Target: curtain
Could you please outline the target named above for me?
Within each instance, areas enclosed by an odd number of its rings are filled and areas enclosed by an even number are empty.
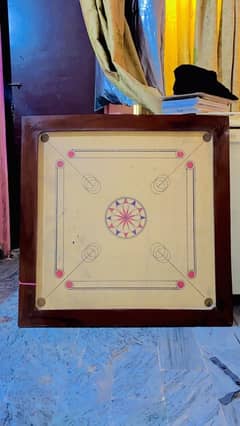
[[[219,80],[236,95],[240,98],[240,0],[166,0],[165,45],[164,70],[165,76],[166,93],[171,95],[174,81],[174,76],[173,71],[179,65],[184,63],[195,64],[202,67],[216,71]],[[240,103],[235,103],[232,107],[233,110],[240,110]]]
[[[165,31],[164,62],[165,90],[167,95],[173,94],[174,75],[173,70],[181,64],[186,63],[190,64],[193,63],[194,57],[194,32],[195,20],[196,0],[165,0],[166,13],[165,26]]]
[[[220,27],[219,42],[218,76],[222,83],[231,90],[234,94],[240,98],[240,0],[222,0],[222,10]],[[240,102],[232,105],[232,110],[239,111],[240,109]]]
[[[194,62],[195,64],[205,68],[213,70],[217,72],[218,70],[218,51],[219,29],[219,25],[221,10],[221,0],[197,0],[196,18],[195,37]]]
[[[185,63],[194,64],[216,71],[219,79],[224,85],[240,98],[240,0],[165,0],[164,65],[165,91],[167,95],[172,94],[174,81],[174,69],[181,64]],[[125,0],[80,0],[86,25],[95,53],[102,68],[109,79],[126,95],[137,103],[141,104],[154,113],[160,112],[159,91],[148,85],[129,29],[124,14]],[[233,109],[240,110],[240,102],[233,105]]]
[[[156,89],[148,85],[133,41],[132,36],[125,17],[125,0],[80,0],[83,15],[90,40],[95,53],[100,65],[108,79],[113,83],[126,95],[152,112],[159,113],[161,109],[161,104],[160,99],[161,93]]]
[[[195,45],[195,56],[194,60],[196,64],[205,68],[215,70],[220,81],[237,96],[240,97],[240,0],[197,0],[196,22]],[[232,105],[232,110],[240,110],[240,102]]]
[[[5,121],[4,100],[3,68],[2,59],[1,28],[0,31],[0,247],[6,257],[10,251],[10,235],[9,212],[8,182],[7,162],[6,143]]]

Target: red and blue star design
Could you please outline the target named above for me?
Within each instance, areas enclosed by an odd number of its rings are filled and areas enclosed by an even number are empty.
[[[142,204],[138,201],[130,197],[123,197],[113,201],[107,209],[106,214],[106,223],[109,230],[116,236],[121,238],[128,239],[136,236],[141,233],[144,228],[146,224],[147,219],[146,212]]]

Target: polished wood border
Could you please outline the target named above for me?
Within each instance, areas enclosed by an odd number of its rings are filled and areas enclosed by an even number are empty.
[[[229,122],[227,117],[219,116],[199,116],[193,115],[171,116],[133,116],[67,115],[65,116],[40,116],[24,117],[22,124],[22,161],[21,184],[21,233],[20,282],[34,283],[36,279],[37,183],[38,157],[38,141],[41,133],[51,131],[125,131],[204,131],[209,132],[213,135],[214,145],[214,199],[216,284],[217,307],[212,310],[159,310],[155,309],[143,310],[126,309],[120,310],[70,310],[40,311],[35,308],[35,287],[21,285],[19,291],[19,326],[90,327],[100,326],[104,327],[123,326],[179,326],[232,325],[232,298],[230,248],[230,199],[229,176]]]

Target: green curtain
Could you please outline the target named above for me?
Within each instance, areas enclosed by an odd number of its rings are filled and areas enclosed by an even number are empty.
[[[150,111],[154,113],[160,113],[161,109],[161,93],[155,88],[148,86],[125,16],[125,0],[80,0],[83,15],[90,40],[95,53],[100,65],[108,79],[120,89],[124,93],[138,104],[142,105]]]

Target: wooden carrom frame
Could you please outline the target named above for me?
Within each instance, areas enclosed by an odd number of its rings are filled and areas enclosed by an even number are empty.
[[[70,115],[24,117],[22,135],[20,279],[19,294],[19,326],[83,327],[88,326],[166,326],[232,325],[232,301],[230,251],[229,138],[228,117],[195,115],[175,116],[136,116]]]

